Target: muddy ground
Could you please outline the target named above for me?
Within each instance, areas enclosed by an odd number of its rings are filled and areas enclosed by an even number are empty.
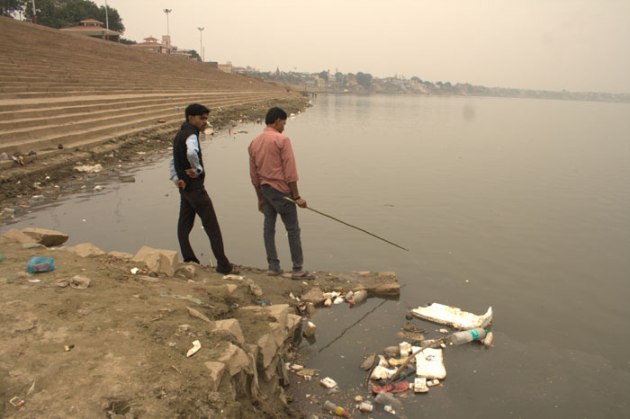
[[[318,273],[314,281],[303,282],[281,277],[270,277],[258,268],[242,267],[242,276],[260,286],[263,296],[253,293],[251,287],[237,281],[237,291],[229,295],[217,290],[228,281],[208,267],[198,267],[194,277],[156,275],[145,272],[135,276],[130,270],[139,264],[115,256],[82,257],[62,249],[30,248],[0,237],[0,418],[79,418],[94,417],[117,418],[282,418],[326,416],[321,407],[327,391],[315,379],[308,380],[293,374],[284,398],[279,396],[272,384],[261,382],[262,397],[252,399],[223,385],[216,391],[208,391],[206,361],[216,358],[226,337],[208,331],[207,324],[189,314],[188,307],[194,307],[212,320],[238,318],[245,336],[255,336],[261,332],[257,322],[239,314],[238,307],[266,304],[288,304],[299,314],[294,296],[302,295],[312,288],[346,290],[353,285],[345,274]],[[128,165],[150,162],[161,157],[172,141],[173,130],[153,129],[141,135],[116,139],[91,149],[67,150],[17,166],[3,169],[0,174],[1,223],[6,225],[22,212],[31,211],[42,201],[50,202],[123,172]],[[263,117],[267,104],[211,114],[211,123],[215,130],[229,128],[241,121],[256,121]],[[26,262],[33,256],[53,257],[56,263],[55,271],[33,275],[26,273]],[[78,274],[91,279],[88,289],[61,288],[55,284],[58,280],[70,278]],[[87,165],[102,164],[104,171],[94,174],[79,173],[72,169],[79,163]],[[201,341],[202,351],[188,359],[186,353],[196,339]],[[280,104],[290,113],[303,109],[304,101]],[[308,362],[290,351],[285,361]]]

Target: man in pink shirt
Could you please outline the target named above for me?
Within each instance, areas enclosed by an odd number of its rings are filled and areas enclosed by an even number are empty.
[[[298,178],[297,170],[290,139],[282,133],[286,124],[287,116],[286,112],[280,108],[274,107],[267,112],[265,120],[266,126],[261,134],[254,138],[248,148],[250,160],[250,176],[258,198],[258,210],[264,214],[264,241],[269,269],[268,274],[273,276],[282,274],[275,244],[275,226],[278,213],[287,229],[289,245],[293,266],[292,279],[306,279],[311,278],[310,274],[303,270],[303,257],[296,204],[302,208],[307,208],[307,202],[300,197],[297,184]],[[286,197],[291,198],[295,203],[288,201]]]

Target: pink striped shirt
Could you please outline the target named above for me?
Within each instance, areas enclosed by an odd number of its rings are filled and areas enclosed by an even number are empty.
[[[263,184],[267,184],[281,192],[290,193],[289,182],[298,182],[298,177],[296,165],[290,139],[275,129],[270,127],[265,127],[262,133],[252,140],[248,148],[250,159],[250,175],[252,183],[257,189]]]

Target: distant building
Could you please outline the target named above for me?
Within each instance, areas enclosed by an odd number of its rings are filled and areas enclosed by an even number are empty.
[[[169,47],[163,43],[159,43],[157,39],[152,36],[148,36],[150,37],[144,38],[144,42],[130,45],[131,47],[151,52],[158,53],[168,53],[170,44]]]
[[[80,25],[71,27],[62,28],[59,30],[70,33],[74,33],[96,38],[105,39],[109,39],[118,41],[120,39],[121,33],[108,29],[103,27],[103,23],[94,19],[85,19],[80,21]]]
[[[130,44],[129,46],[134,48],[151,52],[164,54],[168,54],[176,58],[188,60],[192,59],[192,54],[186,51],[179,51],[177,47],[171,45],[170,36],[166,35],[162,35],[162,42],[158,42],[158,39],[152,36],[143,39],[145,42],[134,44]]]
[[[230,75],[233,71],[233,66],[231,62],[228,62],[224,64],[219,64],[217,65],[218,69],[226,73],[230,73]]]

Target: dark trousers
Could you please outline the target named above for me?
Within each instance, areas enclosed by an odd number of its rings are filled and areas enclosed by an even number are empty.
[[[199,216],[202,222],[203,227],[209,239],[212,251],[217,261],[217,268],[222,269],[230,267],[230,263],[224,252],[224,247],[221,232],[212,202],[205,188],[180,191],[180,209],[177,228],[177,234],[183,258],[185,262],[193,262],[200,263],[195,254],[190,244],[189,235],[194,225],[195,215]]]
[[[264,213],[264,222],[263,235],[269,269],[276,271],[280,269],[280,263],[276,249],[275,238],[275,230],[277,215],[279,214],[287,231],[289,246],[294,272],[298,272],[302,270],[303,262],[303,255],[300,234],[300,230],[296,205],[283,198],[289,196],[267,185],[262,185],[261,190],[264,201],[263,211]]]

